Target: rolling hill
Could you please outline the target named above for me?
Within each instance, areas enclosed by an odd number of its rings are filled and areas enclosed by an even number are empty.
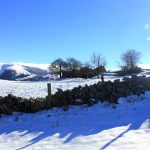
[[[29,81],[45,80],[49,79],[50,75],[49,77],[50,74],[48,70],[48,64],[43,65],[33,64],[17,63],[14,63],[10,64],[0,64],[0,79],[11,80],[31,80]]]

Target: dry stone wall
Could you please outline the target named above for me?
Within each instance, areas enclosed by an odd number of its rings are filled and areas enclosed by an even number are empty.
[[[0,114],[8,114],[6,115],[12,114],[13,111],[31,113],[39,111],[44,109],[48,109],[54,107],[62,107],[63,105],[64,110],[67,110],[69,105],[79,105],[86,104],[90,106],[100,101],[102,101],[100,102],[106,101],[110,103],[118,103],[118,98],[133,95],[139,95],[144,93],[144,91],[150,91],[150,77],[143,76],[137,77],[138,76],[133,76],[130,78],[125,77],[121,80],[118,79],[113,82],[111,81],[103,82],[99,82],[95,84],[89,86],[85,85],[84,87],[79,86],[71,90],[63,91],[60,89],[53,95],[51,95],[51,97],[47,96],[46,98],[40,98],[32,99],[34,98],[26,99],[19,97],[14,96],[9,94],[8,96],[4,97],[0,97]]]

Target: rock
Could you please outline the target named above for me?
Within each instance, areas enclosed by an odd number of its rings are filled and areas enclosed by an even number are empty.
[[[116,84],[119,84],[120,83],[120,79],[118,79],[114,80],[115,85]]]
[[[58,88],[57,87],[57,92],[60,93],[64,92],[63,91],[62,89]]]
[[[74,101],[74,105],[82,105],[83,103],[84,102],[80,99],[77,99]]]

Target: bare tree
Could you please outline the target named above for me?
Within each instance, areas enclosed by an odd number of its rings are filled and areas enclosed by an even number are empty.
[[[122,67],[121,65],[122,70],[125,70],[126,69],[131,71],[134,70],[134,67],[135,69],[140,61],[141,57],[141,53],[133,49],[130,49],[128,50],[124,53],[121,55],[121,59],[123,63]]]
[[[80,61],[74,58],[68,58],[66,61],[67,66],[67,70],[71,71],[75,71],[80,69],[82,65]]]
[[[101,78],[103,82],[104,80],[103,74],[106,70],[105,71],[106,64],[106,60],[100,55],[102,54],[99,54],[93,53],[91,57],[91,61],[95,68],[99,76],[99,74],[101,74]]]
[[[97,67],[101,67],[101,66],[105,67],[106,65],[106,60],[100,55],[102,54],[97,54],[94,52],[91,57],[91,61],[94,66]]]
[[[56,74],[59,74],[60,78],[62,77],[62,73],[66,65],[66,63],[63,59],[59,58],[55,60],[50,64],[49,69],[51,71]]]

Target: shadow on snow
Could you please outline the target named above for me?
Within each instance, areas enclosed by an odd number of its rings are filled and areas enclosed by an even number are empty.
[[[150,122],[149,120],[150,116],[150,112],[146,113],[139,111],[139,112],[135,110],[135,112],[131,111],[127,116],[120,119],[119,118],[114,112],[113,116],[113,120],[111,120],[109,115],[104,117],[102,116],[98,116],[102,119],[97,118],[99,117],[90,116],[90,115],[82,119],[78,116],[74,116],[74,119],[67,119],[67,122],[64,118],[64,120],[60,117],[61,119],[57,118],[54,122],[54,118],[49,117],[45,117],[45,119],[40,119],[40,118],[35,121],[33,119],[32,127],[31,124],[27,120],[23,122],[19,120],[18,122],[12,122],[1,125],[0,126],[0,135],[5,134],[6,135],[16,131],[20,132],[22,137],[26,136],[26,135],[39,133],[38,136],[27,142],[29,143],[23,147],[18,148],[18,150],[24,149],[33,145],[37,143],[42,140],[52,136],[57,133],[59,134],[59,138],[61,139],[67,136],[68,136],[64,142],[64,144],[68,143],[76,137],[81,136],[79,135],[86,136],[93,135],[102,132],[102,131],[112,129],[118,127],[124,126],[128,126],[128,128],[113,139],[112,139],[107,143],[100,148],[100,149],[104,149],[109,147],[112,143],[116,141],[123,136],[128,132],[132,130],[138,130],[143,123],[143,122],[148,121],[150,128]]]

